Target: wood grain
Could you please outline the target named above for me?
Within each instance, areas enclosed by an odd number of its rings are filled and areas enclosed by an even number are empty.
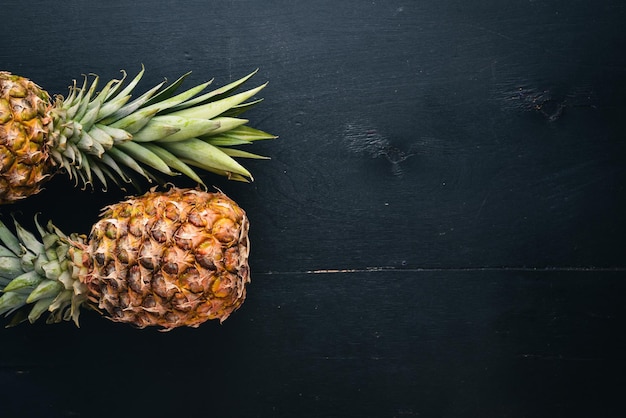
[[[24,404],[14,399],[3,399],[3,411],[13,417],[25,411],[31,416],[139,416],[149,413],[167,416],[179,413],[183,401],[186,416],[202,416],[209,408],[217,416],[513,416],[583,416],[589,414],[617,417],[622,407],[614,400],[619,397],[625,345],[622,329],[625,318],[622,299],[625,288],[623,273],[508,271],[467,271],[405,272],[374,272],[256,275],[246,305],[223,325],[208,324],[199,330],[179,330],[165,334],[154,331],[141,332],[103,320],[93,313],[85,315],[80,332],[69,323],[54,327],[39,324],[27,329],[11,330],[11,344],[4,344],[1,365],[3,386],[17,396],[35,396],[40,400]],[[94,389],[100,401],[106,401],[104,410],[93,411]],[[72,402],[67,401],[68,386],[72,388]],[[86,379],[94,384],[79,384]]]
[[[0,415],[37,417],[106,416],[363,417],[623,417],[624,327],[626,131],[625,126],[626,64],[623,2],[495,0],[359,1],[355,0],[201,1],[20,2],[11,0],[0,6],[4,37],[0,45],[1,69],[27,76],[54,94],[66,92],[71,80],[91,71],[107,79],[146,66],[145,87],[193,70],[189,84],[215,78],[215,85],[223,85],[258,67],[257,84],[270,80],[262,104],[247,114],[255,126],[281,136],[278,140],[254,145],[254,151],[273,159],[246,163],[256,178],[253,184],[237,184],[206,175],[203,180],[228,193],[246,209],[251,221],[252,281],[248,301],[228,322],[168,333],[138,331],[86,313],[81,326],[40,324],[0,330]],[[68,232],[88,232],[101,208],[133,191],[74,190],[64,174],[56,176],[42,194],[0,211],[28,225],[36,212]]]

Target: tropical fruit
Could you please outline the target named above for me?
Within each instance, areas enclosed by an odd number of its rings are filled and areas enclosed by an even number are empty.
[[[91,307],[115,321],[129,323],[140,328],[155,326],[167,331],[180,326],[196,327],[209,319],[224,320],[243,303],[250,278],[248,261],[249,251],[248,229],[249,223],[245,213],[235,202],[222,193],[172,187],[165,191],[152,190],[140,197],[133,197],[105,208],[88,236],[75,234],[65,235],[50,222],[45,228],[35,221],[40,238],[15,222],[15,233],[0,221],[0,306],[0,315],[14,314],[12,324],[28,319],[32,323],[48,311],[48,322],[72,320],[77,324],[81,307]]]
[[[0,204],[11,203],[39,192],[46,181],[59,170],[64,170],[77,184],[92,185],[96,179],[106,188],[109,180],[118,184],[131,181],[131,172],[152,180],[161,174],[169,175],[182,174],[203,185],[195,167],[226,176],[231,179],[245,181],[252,179],[251,173],[232,157],[265,158],[233,147],[276,137],[246,125],[249,121],[238,116],[262,100],[253,98],[266,84],[237,94],[233,92],[251,77],[253,73],[218,89],[203,93],[211,82],[204,83],[177,94],[177,92],[187,73],[165,88],[165,81],[133,99],[133,93],[144,73],[143,67],[138,75],[126,85],[126,72],[121,79],[111,80],[97,93],[99,79],[96,75],[90,80],[86,76],[82,86],[72,85],[67,98],[58,95],[53,99],[35,83],[23,77],[0,71]]]

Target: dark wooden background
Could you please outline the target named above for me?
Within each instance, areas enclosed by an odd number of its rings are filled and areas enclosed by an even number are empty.
[[[252,281],[247,302],[227,322],[165,333],[136,329],[85,313],[79,330],[72,324],[23,326],[0,330],[0,417],[625,417],[626,237],[626,105],[626,4],[621,0],[392,0],[68,1],[60,2],[7,0],[1,6],[0,68],[31,78],[53,94],[65,94],[72,79],[94,72],[107,79],[147,66],[143,89],[192,70],[192,83],[215,77],[220,86],[259,67],[256,83],[270,81],[263,104],[249,113],[252,125],[279,135],[279,140],[255,145],[251,150],[271,156],[273,160],[248,162],[257,180],[251,184],[232,183],[207,175],[205,180],[227,192],[246,209],[252,222]],[[0,211],[30,225],[37,211],[66,231],[88,232],[101,207],[125,196],[124,191],[81,191],[59,174],[40,195]]]

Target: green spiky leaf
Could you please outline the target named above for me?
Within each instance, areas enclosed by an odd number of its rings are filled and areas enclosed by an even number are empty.
[[[222,152],[232,146],[248,144],[256,140],[277,138],[247,126],[249,121],[237,116],[262,101],[254,98],[268,83],[238,93],[234,93],[258,71],[253,72],[222,87],[205,92],[213,80],[179,91],[183,82],[189,74],[185,74],[168,86],[160,83],[134,99],[136,89],[145,72],[143,66],[141,71],[125,86],[126,72],[120,80],[111,80],[97,93],[98,77],[94,77],[90,83],[86,76],[82,86],[72,85],[67,100],[59,100],[52,113],[55,130],[50,134],[54,144],[50,152],[59,167],[65,168],[70,177],[84,184],[91,184],[95,178],[106,187],[108,179],[117,184],[130,181],[126,170],[135,172],[150,180],[156,179],[155,172],[170,175],[180,173],[203,185],[200,177],[193,167],[226,176],[235,180],[252,179],[250,172],[232,158],[260,158],[254,154],[242,151]],[[16,249],[10,243],[7,248]]]

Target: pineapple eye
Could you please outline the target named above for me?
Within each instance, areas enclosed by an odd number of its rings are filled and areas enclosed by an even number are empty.
[[[187,218],[188,222],[195,226],[200,228],[204,227],[207,223],[207,222],[206,218],[201,215],[196,209],[194,209],[188,214]]]
[[[176,222],[179,218],[179,210],[176,205],[172,202],[170,202],[166,205],[165,209],[164,214],[166,218],[171,220]]]
[[[128,223],[128,232],[134,236],[137,237],[142,237],[143,235],[143,221],[141,217],[139,216],[135,216],[130,219]]]
[[[135,265],[130,268],[129,273],[127,277],[127,283],[129,288],[138,293],[141,293],[142,289],[141,275],[139,265]]]
[[[176,288],[173,286],[168,286],[167,282],[161,273],[157,272],[153,277],[151,283],[151,287],[153,292],[160,297],[168,299],[176,292]]]
[[[105,264],[106,258],[104,253],[96,253],[94,257],[94,258],[96,262],[99,266],[103,266]]]
[[[155,260],[150,257],[145,257],[147,258],[140,258],[139,261],[141,265],[145,268],[150,270],[154,270],[156,266]]]
[[[9,102],[5,99],[0,99],[0,123],[4,124],[5,123],[12,119],[12,113],[10,110]]]
[[[168,262],[164,264],[163,269],[164,272],[171,275],[177,275],[178,273],[178,264],[174,262]]]
[[[213,271],[217,269],[217,264],[220,263],[223,258],[223,255],[221,245],[217,240],[213,239],[208,239],[198,246],[195,251],[195,258],[197,263],[204,268],[208,270],[213,270]]]
[[[154,239],[159,243],[163,243],[167,241],[168,235],[167,237],[168,226],[167,222],[162,219],[158,219],[154,224],[152,228],[151,234]]]
[[[109,222],[106,227],[105,234],[109,239],[115,239],[117,236],[117,229],[116,225],[112,222]]]
[[[152,270],[158,269],[160,263],[160,259],[161,251],[160,246],[152,241],[147,241],[143,243],[143,244],[139,252],[139,262],[143,267],[147,269]]]
[[[19,97],[21,98],[26,97],[27,93],[27,89],[24,85],[17,83],[13,83],[9,91],[9,95],[13,97]]]
[[[128,251],[124,249],[119,249],[117,255],[117,260],[121,262],[123,264],[128,264],[130,259]]]
[[[127,218],[131,216],[132,212],[132,206],[128,203],[121,203],[117,211],[117,216],[123,218]]]
[[[199,270],[193,267],[190,267],[185,270],[179,277],[179,281],[182,285],[186,285],[190,283],[197,282],[200,280],[200,275]]]
[[[213,226],[212,232],[215,238],[217,238],[221,242],[225,244],[229,245],[235,242],[237,238],[236,233],[237,229],[237,225],[231,219],[227,218],[222,218],[217,221]]]
[[[142,305],[143,307],[148,308],[153,308],[156,306],[156,302],[153,296],[151,295],[147,295],[144,299]]]

